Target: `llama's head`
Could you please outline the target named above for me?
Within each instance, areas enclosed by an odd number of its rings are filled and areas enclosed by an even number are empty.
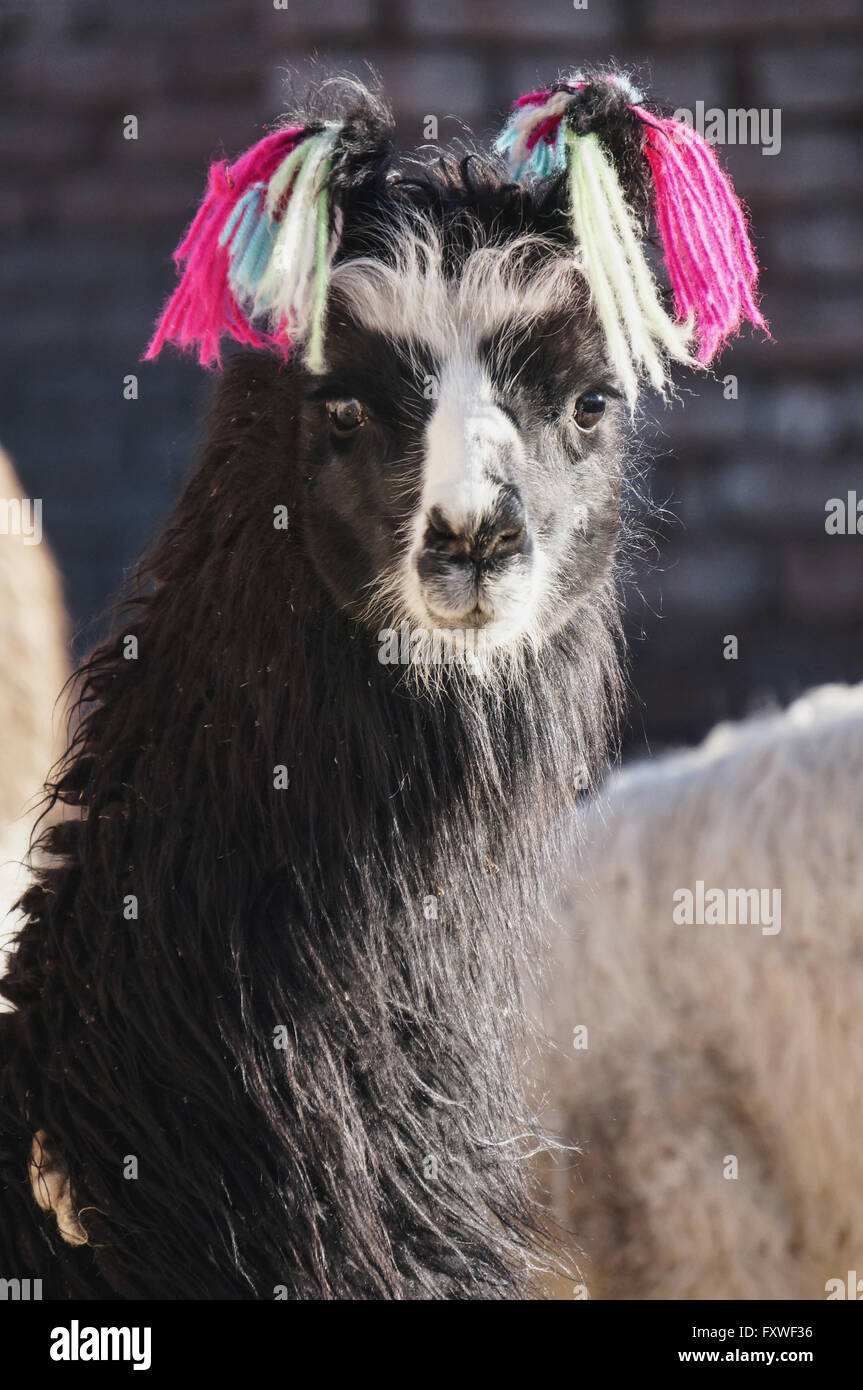
[[[441,168],[424,186],[442,200],[436,210],[389,206],[379,226],[378,253],[344,259],[334,266],[326,325],[326,364],[321,374],[308,374],[304,392],[303,460],[311,479],[305,529],[312,560],[339,603],[377,630],[409,624],[412,632],[471,633],[470,652],[510,647],[558,629],[606,576],[616,533],[625,405],[570,249],[562,241],[564,214],[547,201],[540,208],[502,184],[501,171],[474,158],[465,168]]]
[[[695,365],[688,343],[695,332],[703,364],[744,315],[760,320],[752,295],[755,271],[739,207],[707,147],[645,108],[626,80],[599,73],[521,99],[495,154],[439,155],[400,167],[390,143],[387,114],[374,99],[354,89],[346,116],[278,129],[231,166],[213,165],[207,199],[177,255],[187,269],[150,348],[151,356],[166,338],[199,346],[202,361],[217,361],[220,334],[268,349],[295,349],[292,373],[301,418],[299,468],[307,481],[302,526],[309,559],[339,605],[373,633],[385,626],[452,642],[471,633],[471,651],[508,652],[542,644],[608,584],[618,526],[622,466],[640,377],[663,391],[670,359]],[[677,322],[666,315],[640,245],[653,198],[677,300]],[[713,200],[715,227],[685,223],[695,195]],[[709,282],[710,258],[721,243],[724,278],[719,293]]]

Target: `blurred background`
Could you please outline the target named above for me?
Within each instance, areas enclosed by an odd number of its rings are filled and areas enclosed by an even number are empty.
[[[756,145],[727,145],[722,153],[738,190],[750,206],[763,273],[763,303],[776,341],[749,334],[725,354],[714,378],[689,379],[675,409],[650,404],[644,440],[656,460],[649,487],[668,513],[656,532],[660,548],[637,562],[628,608],[634,684],[627,750],[696,741],[717,719],[788,700],[813,683],[863,677],[863,535],[825,533],[827,500],[863,490],[860,358],[863,345],[860,12],[856,0],[819,0],[818,5],[757,0],[587,0],[401,0],[267,0],[0,0],[0,297],[0,439],[16,464],[24,496],[42,498],[45,537],[57,558],[79,657],[99,632],[97,617],[165,515],[192,460],[210,387],[200,369],[167,353],[157,365],[138,362],[173,276],[170,255],[196,205],[211,157],[244,150],[281,111],[284,74],[316,56],[326,69],[380,72],[406,148],[422,142],[424,118],[435,115],[444,144],[467,122],[479,135],[496,132],[513,97],[583,62],[613,60],[636,67],[643,82],[676,107],[779,109],[782,147],[773,155]],[[124,399],[124,377],[138,374],[138,400]],[[123,139],[124,117],[137,117],[138,139]],[[726,659],[730,634],[738,638],[737,659]],[[736,376],[736,400],[722,381]]]
[[[625,753],[696,743],[716,721],[787,703],[815,684],[863,679],[863,533],[829,534],[824,526],[831,499],[863,498],[863,233],[861,8],[855,0],[355,0],[0,0],[0,439],[19,477],[0,454],[0,498],[42,498],[45,545],[5,536],[0,547],[0,728],[0,915],[22,889],[28,817],[17,820],[59,749],[50,710],[67,668],[99,638],[106,606],[168,512],[193,461],[212,381],[169,351],[156,365],[139,361],[174,276],[170,256],[198,203],[211,159],[244,151],[282,113],[285,72],[376,70],[394,107],[403,147],[421,144],[431,115],[445,144],[469,125],[481,137],[497,132],[512,98],[584,63],[617,61],[674,108],[764,111],[776,153],[755,144],[726,144],[719,153],[751,211],[773,341],[748,333],[725,354],[712,377],[685,378],[673,409],[648,400],[643,443],[650,456],[648,543],[635,558],[626,607],[633,680]],[[604,802],[594,812],[596,889],[565,901],[549,1020],[560,1032],[548,1083],[553,1129],[594,1155],[575,1179],[562,1169],[554,1200],[583,1240],[600,1297],[823,1297],[826,1279],[863,1268],[863,1169],[852,1115],[861,1112],[860,802],[863,695],[828,691],[826,713],[805,700],[786,718],[711,739],[711,751],[627,769],[616,788],[607,842]],[[699,877],[714,884],[775,884],[783,894],[788,930],[767,939],[755,928],[689,932],[683,950],[668,911],[674,889]],[[599,1041],[590,1064],[571,1046],[572,1023],[587,1020]],[[717,1156],[741,1154],[743,1182],[724,1183]]]

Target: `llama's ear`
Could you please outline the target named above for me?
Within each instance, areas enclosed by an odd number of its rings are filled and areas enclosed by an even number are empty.
[[[730,335],[738,331],[745,318],[767,331],[755,298],[757,267],[742,208],[710,147],[690,126],[653,114],[629,79],[620,73],[583,74],[519,98],[496,145],[516,181],[566,176],[573,237],[577,254],[606,337],[610,357],[632,407],[636,399],[639,374],[644,372],[659,391],[665,391],[669,360],[706,367]],[[675,299],[676,321],[666,313],[641,244],[654,214]],[[698,347],[694,356],[689,347],[694,335]]]
[[[183,349],[196,348],[202,366],[221,364],[220,341],[224,335],[244,344],[288,353],[294,341],[303,339],[305,362],[312,372],[323,369],[323,328],[330,268],[339,243],[342,221],[341,198],[366,157],[378,157],[387,132],[369,129],[369,122],[355,116],[348,120],[289,127],[270,133],[232,164],[224,160],[211,165],[205,198],[173,257],[181,277],[158,322],[144,359],[154,358],[168,341]]]

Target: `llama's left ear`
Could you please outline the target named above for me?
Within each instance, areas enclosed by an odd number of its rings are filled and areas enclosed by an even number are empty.
[[[641,371],[661,393],[665,390],[669,359],[705,367],[746,318],[768,331],[755,299],[757,266],[747,230],[744,212],[710,146],[688,125],[651,113],[628,78],[618,73],[601,72],[575,77],[518,99],[495,148],[506,157],[512,179],[529,181],[566,173],[573,235],[582,269],[605,334],[613,366],[633,407]],[[676,322],[667,315],[641,244],[651,210],[655,215],[675,300]],[[689,349],[694,335],[697,344],[695,356]]]
[[[287,355],[296,340],[303,340],[305,364],[314,372],[324,369],[323,331],[329,275],[342,227],[341,197],[366,155],[372,163],[388,145],[388,131],[359,114],[344,121],[288,127],[267,135],[232,164],[224,159],[211,165],[205,198],[173,257],[182,278],[159,319],[144,360],[156,357],[168,340],[183,349],[196,348],[201,366],[221,365],[220,341],[224,335],[248,346],[276,349]]]

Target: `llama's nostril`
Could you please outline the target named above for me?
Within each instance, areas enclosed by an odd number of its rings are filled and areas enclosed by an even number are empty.
[[[525,508],[519,490],[512,485],[503,485],[500,490],[495,505],[479,524],[473,538],[473,550],[476,558],[488,562],[499,561],[520,553],[527,548],[527,532]]]
[[[518,553],[524,549],[526,540],[526,529],[522,527],[512,527],[493,535],[482,551],[482,559],[502,559],[510,555]]]
[[[450,559],[467,562],[471,557],[471,544],[472,528],[461,528],[451,522],[440,507],[432,506],[426,516],[426,529],[423,542],[425,551],[449,557]]]
[[[439,506],[432,506],[427,513],[427,522],[428,530],[435,536],[449,541],[458,539],[458,532],[451,524],[442,510]]]
[[[455,561],[479,564],[497,562],[524,551],[528,546],[525,509],[519,491],[511,485],[504,485],[500,489],[494,504],[481,516],[474,515],[462,522],[454,521],[439,505],[431,506],[426,515],[424,550],[445,555]]]

